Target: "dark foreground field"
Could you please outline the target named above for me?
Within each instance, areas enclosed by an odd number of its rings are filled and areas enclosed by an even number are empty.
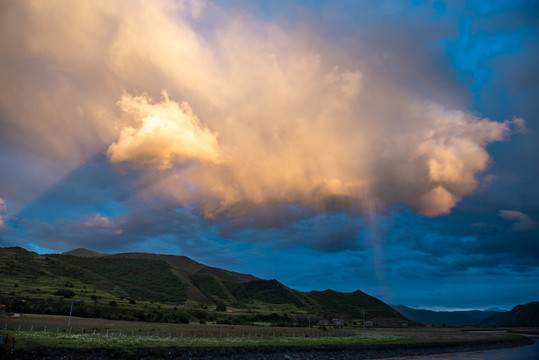
[[[284,359],[314,359],[318,360],[365,359],[400,357],[503,348],[529,344],[533,341],[525,337],[503,333],[492,333],[472,332],[461,329],[428,328],[368,329],[365,335],[362,328],[330,329],[326,330],[303,328],[275,328],[264,326],[227,326],[212,324],[201,325],[117,322],[108,320],[72,318],[70,329],[65,326],[67,317],[27,315],[23,318],[0,319],[0,332],[5,340],[0,352],[0,358],[13,359],[222,359],[259,359],[263,360]]]
[[[208,360],[212,359],[261,360],[324,360],[359,359],[373,359],[441,354],[446,353],[496,349],[530,344],[534,342],[527,338],[520,338],[495,341],[462,341],[450,343],[427,343],[371,345],[285,346],[242,346],[220,347],[202,347],[186,348],[182,347],[164,348],[98,349],[81,349],[55,348],[27,350],[17,350],[4,353],[3,356],[7,359],[89,359],[97,360],[110,359],[193,359]]]

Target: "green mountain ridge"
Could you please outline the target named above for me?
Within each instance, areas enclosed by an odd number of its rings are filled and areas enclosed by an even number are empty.
[[[161,260],[166,262],[173,266],[188,272],[194,275],[212,275],[217,277],[224,281],[239,282],[246,282],[254,280],[258,280],[258,278],[248,274],[243,274],[217,268],[207,266],[199,263],[185,256],[167,255],[148,253],[138,253],[122,253],[106,255],[101,255],[105,258],[123,258],[138,259]]]
[[[336,314],[341,317],[346,317],[351,315],[356,318],[360,318],[364,309],[369,319],[377,320],[377,322],[384,322],[387,320],[400,318],[405,321],[407,318],[396,311],[380,300],[370,296],[358,290],[351,293],[343,293],[328,289],[324,291],[312,291],[307,294],[315,303],[320,313],[327,314]]]
[[[105,317],[137,320],[182,322],[197,321],[213,321],[225,323],[241,323],[257,321],[286,322],[290,323],[309,318],[324,318],[361,319],[363,308],[367,319],[381,325],[400,325],[406,318],[383,302],[358,290],[352,293],[342,293],[331,290],[322,291],[302,292],[287,287],[276,280],[263,280],[252,275],[238,273],[204,265],[184,256],[137,253],[103,254],[85,249],[77,249],[61,254],[51,254],[41,255],[18,247],[0,248],[0,303],[6,303],[9,311],[18,311],[65,314],[68,305],[72,300],[76,305],[74,311],[83,316]]]

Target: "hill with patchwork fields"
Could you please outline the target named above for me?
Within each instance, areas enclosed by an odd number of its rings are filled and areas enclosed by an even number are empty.
[[[58,314],[66,314],[70,305],[74,302],[74,312],[79,316],[115,318],[130,320],[192,322],[252,323],[257,321],[293,323],[322,318],[327,319],[338,318],[353,322],[361,319],[363,307],[367,319],[381,325],[397,325],[407,319],[382,301],[360,291],[342,293],[331,290],[302,292],[290,288],[275,280],[264,280],[251,275],[238,273],[204,265],[184,256],[165,255],[146,253],[101,254],[87,249],[78,249],[61,254],[41,255],[18,247],[0,248],[0,302],[7,305],[7,311]]]

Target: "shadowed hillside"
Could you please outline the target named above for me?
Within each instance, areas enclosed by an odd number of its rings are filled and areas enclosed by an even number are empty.
[[[245,304],[253,300],[257,300],[261,302],[265,302],[271,304],[292,304],[298,307],[305,307],[309,303],[309,299],[299,292],[285,286],[276,280],[256,280],[246,283],[236,284],[228,282],[226,285],[238,300],[239,304]]]
[[[531,302],[531,303],[515,306],[511,311],[503,313],[497,314],[490,318],[488,320],[500,326],[512,326],[531,327],[535,327],[539,326],[539,302]]]
[[[362,292],[342,293],[330,290],[305,293],[287,287],[276,280],[263,280],[251,275],[233,272],[204,265],[184,256],[165,255],[142,253],[102,254],[84,249],[78,249],[61,254],[40,255],[19,247],[9,248],[0,248],[0,303],[7,303],[8,311],[59,314],[66,314],[72,301],[76,316],[104,317],[131,320],[185,322],[194,321],[212,321],[226,323],[250,323],[256,321],[279,323],[292,323],[291,316],[296,319],[319,318],[361,319],[363,307],[367,319],[382,325],[395,325],[407,319],[381,301]]]
[[[51,255],[51,256],[76,267],[89,270],[101,276],[120,288],[131,298],[137,300],[148,300],[156,302],[173,303],[177,303],[184,302],[187,298],[186,294],[187,284],[183,282],[174,274],[170,265],[163,261],[158,260],[138,259],[116,258],[102,257],[98,258],[80,257],[68,255]]]
[[[140,259],[161,260],[166,262],[179,269],[194,275],[212,275],[224,281],[234,282],[237,283],[246,282],[259,279],[251,275],[238,273],[208,266],[201,264],[185,256],[166,255],[147,253],[120,253],[118,254],[104,255],[108,258],[121,258]]]
[[[341,293],[329,289],[324,291],[312,291],[307,294],[313,301],[318,312],[322,314],[335,314],[342,317],[352,316],[360,319],[364,308],[366,318],[375,320],[379,323],[395,325],[400,322],[406,321],[406,318],[383,302],[358,290],[351,293]]]

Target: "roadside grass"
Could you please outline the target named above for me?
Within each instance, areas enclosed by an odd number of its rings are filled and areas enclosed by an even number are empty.
[[[15,338],[15,349],[65,348],[79,348],[83,349],[100,348],[126,348],[130,347],[141,348],[176,347],[216,347],[239,346],[299,346],[381,344],[397,343],[406,339],[392,335],[370,334],[365,338],[360,335],[339,337],[224,337],[200,337],[136,336],[112,334],[107,335],[102,333],[92,334],[69,334],[48,332],[4,331],[3,333]]]
[[[260,346],[300,346],[363,345],[392,345],[440,343],[448,343],[479,340],[474,338],[469,340],[457,339],[441,339],[437,338],[427,339],[422,339],[391,335],[368,333],[365,339],[362,335],[336,337],[269,337],[265,338],[257,337],[224,337],[220,338],[212,337],[183,337],[135,336],[112,334],[107,335],[102,333],[92,334],[69,334],[46,332],[12,331],[2,333],[16,339],[15,348],[24,350],[52,348],[95,349],[101,348],[110,349],[137,348],[197,347]],[[498,337],[481,338],[483,342],[491,342],[518,339],[519,335],[507,335]]]

